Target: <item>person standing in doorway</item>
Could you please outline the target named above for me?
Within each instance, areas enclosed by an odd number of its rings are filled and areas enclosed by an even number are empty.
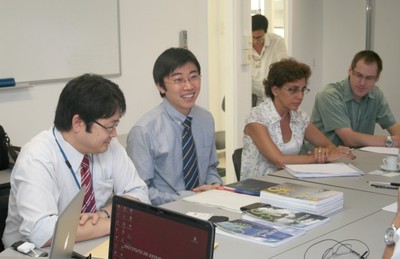
[[[268,33],[268,19],[264,16],[260,14],[252,15],[252,40],[253,44],[252,55],[252,93],[257,96],[257,105],[266,99],[264,88],[263,81],[268,75],[270,65],[275,62],[288,57],[287,50],[284,39],[280,36],[273,33]]]

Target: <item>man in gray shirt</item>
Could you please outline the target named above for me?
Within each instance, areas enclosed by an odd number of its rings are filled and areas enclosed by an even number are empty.
[[[215,145],[214,132],[214,121],[211,113],[194,104],[200,92],[201,78],[201,70],[200,65],[193,53],[186,49],[180,48],[170,48],[163,52],[156,61],[153,70],[154,81],[163,99],[163,102],[140,118],[131,130],[127,140],[127,153],[133,161],[141,177],[147,184],[149,188],[149,196],[152,203],[158,205],[177,200],[196,193],[216,188],[221,185],[222,181],[216,170],[218,163]],[[183,123],[189,118],[191,122],[191,132],[193,136],[195,154],[191,156],[194,162],[190,167],[194,169],[193,183],[189,186],[186,182],[185,165],[182,148],[184,127]]]
[[[328,85],[316,95],[311,121],[336,145],[343,145],[351,147],[377,146],[396,147],[400,147],[400,124],[396,122],[388,103],[382,91],[376,84],[378,82],[382,68],[382,61],[378,54],[370,50],[364,50],[357,53],[354,57],[348,71],[348,76],[343,81]],[[374,135],[375,125],[377,123],[389,132],[390,136],[378,135]]]

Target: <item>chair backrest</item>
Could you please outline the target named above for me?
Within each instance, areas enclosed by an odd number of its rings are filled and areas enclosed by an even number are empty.
[[[2,238],[6,220],[8,212],[8,204],[9,198],[10,186],[5,186],[0,189],[0,251],[3,251],[4,249],[3,243],[1,242],[1,238]]]
[[[258,98],[256,94],[252,94],[252,107],[255,107],[257,104],[257,100]]]
[[[237,148],[232,155],[232,158],[235,171],[237,177],[237,181],[240,181],[240,173],[241,165],[242,149],[244,148]]]

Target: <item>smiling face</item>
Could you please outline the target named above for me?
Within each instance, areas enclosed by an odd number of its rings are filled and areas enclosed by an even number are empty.
[[[200,91],[200,76],[196,66],[193,63],[189,62],[182,66],[175,69],[172,73],[165,77],[164,76],[165,89],[157,83],[158,90],[165,95],[165,97],[172,106],[180,112],[185,115],[187,115],[195,104],[195,103]]]
[[[373,62],[369,64],[366,64],[363,59],[359,60],[354,68],[350,67],[348,71],[350,84],[355,100],[359,101],[363,97],[369,93],[375,85],[379,78],[378,72],[378,68],[377,63]]]
[[[308,91],[307,87],[307,83],[305,78],[303,78],[292,82],[288,82],[282,85],[282,87],[278,87],[274,86],[272,89],[274,96],[274,103],[277,110],[281,115],[292,110],[297,110],[302,102],[304,95]]]

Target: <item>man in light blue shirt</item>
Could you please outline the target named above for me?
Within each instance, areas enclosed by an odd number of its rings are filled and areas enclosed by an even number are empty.
[[[154,81],[163,99],[162,103],[139,119],[129,133],[127,141],[127,152],[134,163],[141,178],[148,184],[150,201],[155,205],[171,202],[196,193],[216,188],[223,183],[217,172],[218,161],[216,152],[214,134],[214,122],[211,113],[194,104],[200,92],[201,78],[201,70],[200,65],[195,56],[189,50],[181,48],[170,48],[163,52],[156,61],[153,70]],[[197,168],[198,184],[193,188],[187,189],[185,185],[183,168],[182,149],[182,133],[184,129],[183,123],[187,117],[192,117],[192,124],[191,128],[197,156]]]

